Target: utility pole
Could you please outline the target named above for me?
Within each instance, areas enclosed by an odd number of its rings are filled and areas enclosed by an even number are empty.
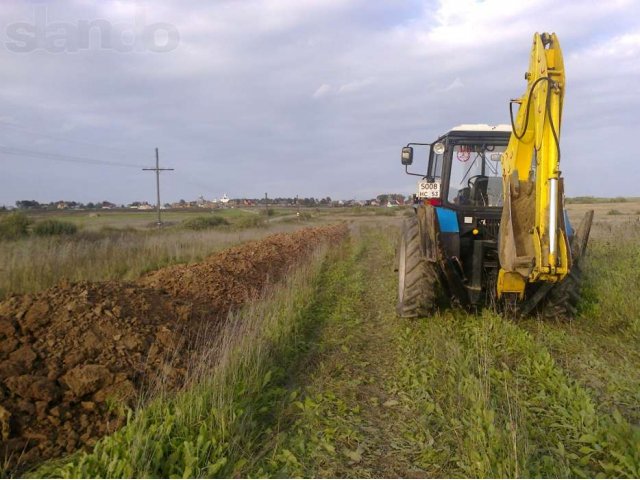
[[[159,155],[158,148],[155,149],[156,160],[156,164],[155,168],[144,168],[141,170],[148,171],[156,171],[156,179],[157,201],[157,227],[161,228],[162,224],[161,217],[160,189],[160,171],[173,171],[173,168],[159,168]]]
[[[268,196],[266,191],[265,194],[265,216],[268,217],[269,210],[268,207]]]

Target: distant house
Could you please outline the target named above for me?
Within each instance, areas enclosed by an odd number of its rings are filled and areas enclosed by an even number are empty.
[[[59,201],[56,208],[60,210],[69,208],[67,203],[63,201]]]
[[[197,201],[197,206],[200,208],[204,208],[211,209],[216,207],[216,205],[217,201],[215,200],[209,201],[211,200],[207,200],[202,196],[200,196]]]

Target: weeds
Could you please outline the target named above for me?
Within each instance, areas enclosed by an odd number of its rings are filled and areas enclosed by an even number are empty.
[[[121,279],[132,280],[149,271],[173,264],[199,261],[216,251],[244,241],[259,239],[271,233],[294,230],[299,227],[292,225],[275,225],[268,230],[248,228],[236,231],[231,230],[219,231],[215,229],[196,231],[172,230],[156,232],[143,232],[134,230],[109,228],[99,232],[81,231],[72,236],[27,237],[19,240],[4,241],[0,250],[0,299],[12,293],[27,293],[36,292],[54,285],[64,278],[73,281],[87,280],[92,281]]]
[[[640,353],[637,347],[640,340],[640,297],[632,293],[632,285],[640,284],[640,227],[632,222],[612,227],[605,235],[601,232],[590,242],[583,267],[584,283],[578,317],[572,323],[558,322],[527,321],[524,325],[535,337],[538,342],[548,348],[553,358],[597,398],[599,411],[612,415],[618,410],[626,418],[636,423],[640,422]]]
[[[395,216],[399,210],[396,208],[382,207],[384,208],[375,210],[375,215],[378,216]]]
[[[38,236],[72,235],[78,232],[78,228],[76,224],[69,222],[52,219],[41,221],[35,224],[33,228],[33,233]]]
[[[336,459],[355,458],[363,452],[357,448],[362,435],[353,428],[353,423],[358,421],[360,410],[351,399],[347,400],[330,383],[323,383],[320,389],[309,388],[301,391],[296,383],[301,381],[292,379],[289,393],[282,405],[279,414],[280,429],[267,436],[264,457],[247,466],[246,475],[252,477],[300,477],[319,476],[335,477],[337,472],[331,468]],[[353,346],[353,335],[347,332],[360,322],[358,312],[364,286],[362,273],[357,264],[358,249],[349,253],[327,273],[324,282],[329,287],[319,300],[322,307],[316,318],[322,343],[310,340],[304,363],[314,365],[321,363],[320,371],[327,369],[334,374],[348,368],[344,363],[331,361],[331,352],[348,352]],[[334,335],[328,335],[328,330],[334,331]],[[298,374],[304,378],[304,370]],[[287,429],[286,433],[281,431],[283,427]]]
[[[216,227],[229,225],[229,222],[226,218],[218,216],[211,216],[207,217],[201,216],[186,220],[181,224],[186,228],[192,230],[203,230]]]
[[[32,222],[25,214],[18,212],[14,212],[0,218],[0,240],[15,240],[28,235],[29,231],[28,229]]]
[[[265,220],[263,216],[255,215],[247,216],[239,218],[234,224],[237,228],[241,229],[250,228],[258,228],[267,226]]]

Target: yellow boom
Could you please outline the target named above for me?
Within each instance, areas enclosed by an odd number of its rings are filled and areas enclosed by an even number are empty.
[[[502,159],[503,175],[503,210],[500,229],[499,246],[500,269],[497,288],[498,296],[508,293],[516,294],[522,299],[527,283],[540,281],[557,282],[566,276],[571,266],[571,258],[564,219],[563,186],[559,168],[560,154],[559,140],[565,80],[563,60],[559,43],[555,34],[535,33],[533,40],[529,69],[525,76],[527,88],[523,96],[513,102],[519,105],[510,140]]]

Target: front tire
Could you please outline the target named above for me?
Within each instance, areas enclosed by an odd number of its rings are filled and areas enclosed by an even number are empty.
[[[435,289],[436,276],[432,264],[427,261],[422,251],[419,225],[417,216],[413,216],[405,220],[399,248],[398,269],[399,274],[398,289],[398,301],[396,309],[398,316],[405,318],[419,317],[428,315],[433,310],[436,298]]]

